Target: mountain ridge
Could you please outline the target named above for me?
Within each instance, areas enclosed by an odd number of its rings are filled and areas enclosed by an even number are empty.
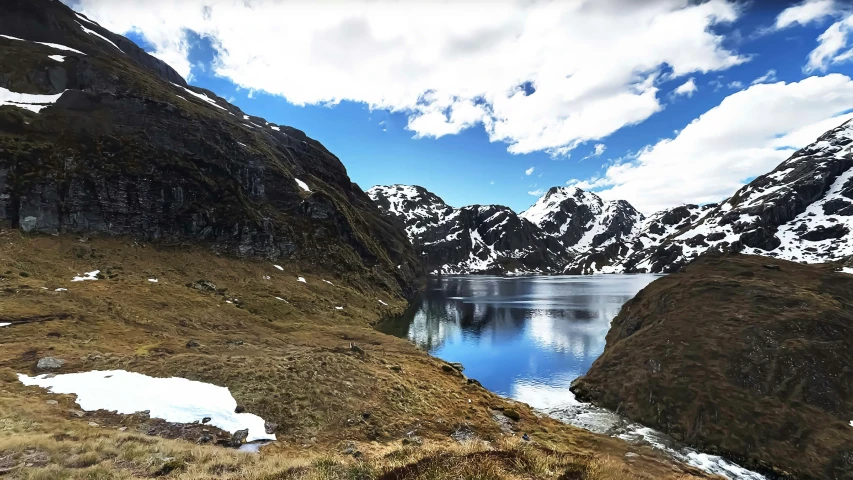
[[[512,273],[557,273],[580,274],[613,273],[667,273],[679,270],[706,251],[732,251],[811,263],[839,259],[853,254],[853,241],[848,241],[853,224],[853,122],[849,121],[821,135],[814,143],[797,151],[771,171],[757,177],[720,202],[701,205],[685,204],[658,211],[646,217],[624,200],[603,201],[597,194],[574,187],[552,187],[530,207],[516,216],[537,228],[539,237],[548,237],[558,242],[551,247],[563,250],[555,251],[534,269],[518,269]],[[457,273],[494,273],[500,270],[458,264],[447,269],[431,264],[428,270],[439,273],[446,269]],[[393,213],[399,220],[408,217],[404,201],[398,199],[399,208]],[[523,239],[509,240],[517,250],[525,247]],[[439,223],[442,212],[434,212]],[[371,194],[375,202],[381,195]],[[422,191],[435,196],[422,187],[417,187]],[[561,261],[548,264],[553,258]]]

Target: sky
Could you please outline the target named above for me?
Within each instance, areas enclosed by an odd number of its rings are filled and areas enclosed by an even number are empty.
[[[853,116],[853,4],[837,0],[562,0],[430,1],[350,0],[311,2],[304,0],[63,0],[113,32],[123,34],[176,69],[191,84],[210,89],[249,114],[306,131],[341,159],[353,181],[365,189],[378,184],[421,184],[455,207],[473,204],[501,204],[523,212],[552,186],[577,186],[609,200],[625,199],[645,214],[686,203],[701,204],[723,200],[748,181],[772,169],[799,148]]]

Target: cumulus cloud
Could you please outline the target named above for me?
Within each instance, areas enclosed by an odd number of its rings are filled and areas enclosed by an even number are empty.
[[[691,97],[698,89],[694,78],[691,77],[683,84],[673,90],[672,94],[675,96],[684,96]]]
[[[464,2],[395,2],[356,0],[345,2],[194,0],[175,2],[164,0],[74,0],[75,8],[117,33],[135,30],[184,76],[190,75],[188,31],[208,40],[216,52],[211,71],[249,90],[282,96],[296,105],[334,103],[347,100],[409,115],[407,127],[417,137],[439,137],[482,125],[492,142],[506,142],[511,153],[543,151],[559,157],[584,142],[600,139],[625,126],[641,122],[662,109],[656,84],[665,65],[668,78],[686,77],[693,73],[723,70],[747,60],[729,49],[712,27],[739,18],[740,4],[732,0],[696,2],[689,0],[611,0]]]
[[[543,189],[539,188],[539,189],[528,191],[527,194],[532,196],[539,197],[540,197],[546,193],[547,192]]]
[[[525,169],[525,173],[528,177],[529,176],[534,172],[535,168],[536,167],[531,167],[526,170]]]
[[[835,14],[838,6],[834,0],[807,0],[799,4],[788,8],[782,11],[777,17],[774,26],[776,30],[787,28],[795,24],[804,25],[814,22]]]
[[[768,172],[793,153],[793,149],[800,148],[812,142],[822,133],[853,117],[853,113],[843,113],[853,108],[853,80],[842,74],[832,74],[820,77],[816,76],[790,83],[757,84],[728,96],[717,106],[706,112],[686,126],[673,138],[660,141],[643,149],[632,158],[624,159],[607,168],[603,175],[585,180],[572,180],[569,184],[588,189],[600,189],[598,194],[607,199],[626,199],[641,211],[647,213],[684,203],[704,203],[722,200],[742,186],[746,179]]]

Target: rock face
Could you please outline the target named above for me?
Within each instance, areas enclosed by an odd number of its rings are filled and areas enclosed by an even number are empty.
[[[755,469],[765,470],[786,478],[821,479],[853,479],[853,301],[853,275],[833,270],[839,266],[828,264],[806,265],[751,255],[710,253],[698,258],[681,272],[656,280],[626,304],[612,323],[603,353],[586,374],[574,383],[571,390],[581,399],[606,407],[708,452],[722,454]]]
[[[372,187],[367,192],[381,210],[403,227],[420,255],[428,271],[440,274],[479,273],[558,273],[568,260],[568,252],[559,240],[545,234],[535,225],[526,220],[507,207],[495,205],[474,205],[456,209],[447,205],[441,198],[419,186],[393,185]]]
[[[188,85],[175,71],[125,38],[108,31],[54,0],[10,0],[0,4],[0,92],[11,92],[0,96],[0,120],[0,220],[28,232],[126,235],[173,245],[189,241],[209,244],[215,250],[248,257],[300,260],[357,275],[407,295],[416,291],[421,267],[403,231],[382,215],[364,192],[351,182],[342,163],[322,145],[294,128],[272,124],[259,117],[248,116],[211,92]]]

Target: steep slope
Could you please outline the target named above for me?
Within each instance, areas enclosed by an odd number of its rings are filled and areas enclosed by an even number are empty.
[[[384,217],[363,192],[351,182],[340,160],[301,131],[247,115],[211,92],[187,85],[169,66],[147,54],[129,40],[104,29],[54,0],[9,0],[0,6],[0,149],[6,153],[0,157],[0,219],[27,232],[126,235],[167,244],[201,241],[216,250],[242,256],[300,261],[363,277],[407,296],[418,288],[419,264],[403,232]]]
[[[663,272],[676,270],[707,250],[727,250],[811,263],[838,259],[853,254],[853,186],[853,123],[847,122],[822,135],[816,142],[796,152],[772,171],[753,180],[728,199],[715,206],[689,226],[678,230],[659,246],[645,249],[626,262],[625,270],[629,272]]]
[[[655,280],[626,304],[612,322],[603,353],[586,374],[574,383],[571,390],[581,399],[614,410],[649,427],[661,430],[700,449],[732,458],[747,467],[772,472],[775,478],[820,479],[853,479],[853,369],[853,275],[834,270],[841,267],[829,264],[806,265],[751,255],[706,253],[680,272]]]
[[[605,202],[594,193],[584,191],[576,187],[552,187],[531,207],[519,215],[537,226],[545,233],[557,239],[576,252],[587,252],[594,248],[603,247],[623,240],[632,238],[644,217],[627,202],[622,200]]]
[[[520,217],[507,207],[495,205],[480,205],[468,206],[457,209],[449,206],[437,196],[420,186],[393,185],[389,186],[374,186],[367,192],[380,209],[404,227],[410,239],[423,260],[428,271],[441,274],[480,273],[545,273],[558,272],[566,262],[566,254],[561,242],[544,234],[534,225]]]

